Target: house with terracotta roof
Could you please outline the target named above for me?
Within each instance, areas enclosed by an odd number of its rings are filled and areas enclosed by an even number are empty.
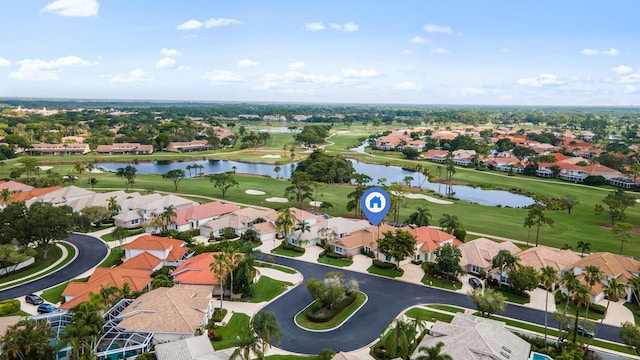
[[[35,187],[15,181],[11,180],[7,181],[2,180],[4,181],[0,181],[0,191],[6,189],[12,193],[16,193],[33,190],[34,188]]]
[[[215,286],[220,284],[220,277],[210,268],[210,264],[215,261],[214,256],[216,253],[207,252],[194,256],[183,262],[175,269],[170,273],[176,284],[201,285],[211,285]]]
[[[172,142],[167,146],[166,151],[179,152],[184,152],[201,151],[210,150],[211,148],[207,140],[196,140],[188,142]]]
[[[462,255],[460,261],[460,265],[467,273],[477,274],[481,271],[487,272],[491,270],[493,258],[497,255],[500,250],[507,250],[513,255],[515,255],[521,251],[516,245],[509,241],[502,242],[498,242],[483,238],[479,238],[459,245]]]
[[[428,261],[435,262],[435,257],[433,253],[436,249],[446,244],[450,244],[454,246],[458,246],[463,243],[453,235],[427,226],[423,226],[416,228],[403,228],[410,232],[416,239],[416,248],[412,260],[419,261]],[[390,261],[385,258],[380,260]],[[409,259],[404,262],[408,262],[412,259]]]
[[[186,246],[184,241],[168,238],[152,235],[144,235],[137,238],[123,247],[125,251],[125,255],[123,259],[123,264],[125,264],[143,253],[147,253],[161,260],[163,266],[178,266],[184,260],[194,255]]]
[[[168,195],[164,196],[160,194],[155,193],[153,194],[145,195],[128,198],[120,203],[121,209],[119,213],[113,217],[115,225],[129,229],[134,228],[138,228],[160,215],[165,209],[171,206],[177,211],[200,204],[198,202],[173,195]]]
[[[152,271],[146,270],[124,268],[119,266],[112,268],[96,268],[87,282],[69,282],[62,294],[64,298],[64,303],[59,307],[62,309],[71,309],[79,304],[90,300],[90,294],[99,294],[102,287],[107,287],[114,286],[118,288],[122,288],[126,282],[132,291],[136,291],[149,290],[153,279],[151,277]]]
[[[15,202],[22,201],[26,202],[31,199],[43,196],[49,193],[57,190],[62,189],[62,186],[52,186],[54,187],[36,188],[27,191],[23,191],[12,194],[11,198],[8,202]]]
[[[98,154],[104,155],[125,154],[149,154],[153,153],[153,145],[146,145],[138,143],[115,143],[111,145],[98,145],[95,151]]]
[[[378,137],[375,142],[375,148],[387,151],[392,150],[396,150],[401,151],[403,146],[407,144],[412,140],[410,136],[406,135],[406,131],[395,131],[390,133],[390,134]]]
[[[211,220],[216,219],[223,215],[236,211],[240,209],[237,204],[233,203],[212,202],[183,208],[176,211],[174,222],[167,227],[170,229],[178,231],[183,231],[197,229]]]
[[[42,202],[47,202],[52,204],[56,206],[66,205],[70,202],[78,199],[91,196],[95,194],[93,191],[72,185],[71,186],[63,187],[59,189],[52,191],[30,199],[26,201],[26,205],[29,206],[33,203],[37,201]]]
[[[596,252],[588,255],[574,263],[572,271],[584,283],[584,271],[587,266],[598,266],[605,276],[601,283],[593,286],[592,291],[592,302],[596,303],[604,299],[605,294],[604,289],[610,279],[616,279],[627,287],[627,294],[626,301],[632,301],[633,290],[629,288],[629,282],[632,278],[640,276],[640,261],[628,257],[607,252]],[[566,289],[562,289],[566,294]]]
[[[468,166],[473,165],[475,156],[476,156],[476,150],[471,150],[459,149],[452,152],[453,162],[458,165],[464,166]]]
[[[395,232],[398,228],[386,224],[382,224],[379,226],[369,226],[363,229],[355,231],[345,237],[332,239],[328,242],[330,246],[331,251],[335,252],[344,256],[351,256],[362,253],[369,253],[377,251],[378,247],[378,240],[384,237],[383,233],[387,231]]]
[[[277,227],[274,222],[266,221],[259,223],[254,223],[248,228],[257,232],[257,237],[261,240],[259,241],[274,240],[277,236]]]
[[[58,155],[65,156],[63,155],[82,154],[80,155],[86,154],[90,152],[89,144],[81,143],[48,144],[44,143],[35,144],[30,148],[25,149],[25,152],[30,155],[41,155],[45,154],[54,155]]]
[[[271,209],[263,210],[252,208],[244,208],[224,215],[217,219],[211,220],[200,226],[200,235],[210,238],[212,234],[216,237],[220,236],[225,228],[231,228],[239,236],[243,234],[249,227],[253,225],[254,221],[258,219],[262,219],[269,222],[275,223],[278,215],[276,210]]]
[[[568,249],[563,250],[545,246],[537,246],[521,251],[516,255],[519,259],[519,263],[523,266],[530,266],[539,271],[546,266],[550,266],[556,270],[560,277],[567,271],[570,271],[574,264],[580,260],[580,256]],[[506,271],[500,272],[498,268],[493,268],[488,274],[494,279],[505,285],[509,285],[508,279],[508,275]]]
[[[198,328],[207,324],[213,314],[215,301],[212,297],[212,286],[192,285],[184,285],[178,284],[170,288],[166,287],[158,288],[141,295],[123,310],[118,316],[122,319],[118,326],[128,331],[154,332],[153,343],[160,343],[194,336]]]
[[[449,151],[445,150],[440,150],[432,149],[423,154],[422,157],[433,162],[442,163],[444,162],[447,155],[448,155]]]

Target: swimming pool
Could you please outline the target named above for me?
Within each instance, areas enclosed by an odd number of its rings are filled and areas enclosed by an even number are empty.
[[[535,352],[531,352],[530,356],[530,360],[554,360],[550,356],[543,354]]]

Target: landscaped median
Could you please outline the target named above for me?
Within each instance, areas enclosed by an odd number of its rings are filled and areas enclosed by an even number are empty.
[[[49,253],[49,261],[38,264],[3,279],[3,284],[0,288],[0,290],[6,289],[27,283],[54,272],[63,268],[75,259],[77,251],[75,246],[63,241],[59,241],[56,247],[52,247]],[[63,258],[63,253],[62,248],[66,249],[66,257]]]
[[[307,330],[320,332],[333,330],[339,327],[343,324],[358,310],[365,304],[368,298],[364,293],[357,291],[353,299],[344,297],[345,303],[336,303],[333,308],[328,311],[324,316],[318,316],[317,312],[323,307],[320,299],[316,300],[299,312],[295,317],[295,323],[300,327]],[[315,321],[311,319],[309,315],[315,319]]]

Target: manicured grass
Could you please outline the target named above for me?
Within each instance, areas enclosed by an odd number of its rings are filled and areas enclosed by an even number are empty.
[[[463,312],[466,310],[463,308],[458,307],[454,306],[444,305],[434,304],[430,304],[432,305],[427,305],[427,307],[436,309],[453,313]]]
[[[62,251],[57,247],[53,247],[49,250],[48,259],[42,261],[42,252],[38,249],[36,254],[34,255],[35,259],[35,263],[28,267],[19,271],[15,272],[8,276],[4,276],[0,277],[0,279],[3,283],[15,280],[21,278],[25,278],[32,274],[42,270],[54,263],[62,257]]]
[[[309,330],[328,330],[336,328],[342,324],[365,303],[367,298],[364,293],[357,291],[356,300],[331,320],[323,323],[312,322],[306,319],[306,309],[310,307],[313,303],[306,307],[296,315],[295,322],[302,327]]]
[[[408,317],[425,321],[430,321],[434,322],[438,320],[445,322],[450,323],[454,316],[453,315],[445,314],[440,312],[432,311],[419,307],[414,307],[410,309],[404,314]]]
[[[391,269],[384,269],[371,265],[367,270],[368,273],[373,274],[379,275],[387,277],[394,278],[399,277],[403,275],[403,272],[396,269],[395,268]]]
[[[121,263],[121,258],[123,255],[123,251],[120,249],[116,247],[111,249],[109,254],[108,257],[97,267],[106,267],[110,268]]]
[[[588,318],[592,320],[598,320],[602,319],[602,315],[590,310],[588,314]],[[575,305],[574,305],[570,303],[566,313],[572,315],[570,316],[575,316],[575,312],[576,308]],[[564,311],[566,302],[563,302],[556,304],[556,309],[561,312]],[[586,312],[586,308],[585,307],[581,307],[578,312],[580,318],[584,318]]]
[[[293,286],[292,283],[273,279],[265,276],[261,276],[257,283],[252,285],[254,295],[249,301],[253,303],[258,303],[272,300],[273,299],[285,291],[288,286]]]
[[[514,293],[498,287],[494,288],[492,287],[491,289],[497,292],[499,292],[504,296],[506,301],[509,302],[519,304],[526,304],[530,302],[530,298],[516,294]]]
[[[303,255],[303,253],[297,252],[289,249],[285,249],[281,247],[283,246],[279,246],[277,247],[271,251],[271,253],[285,256],[290,257],[299,257]]]
[[[20,281],[14,282],[0,287],[0,289],[7,288],[18,285],[37,278],[43,275],[34,275],[34,274],[47,268],[49,273],[60,269],[70,263],[73,259],[76,253],[75,247],[65,242],[60,242],[58,243],[67,250],[68,256],[56,266],[50,267],[54,262],[61,258],[62,254],[61,249],[56,246],[49,250],[49,258],[46,262],[38,264],[11,276],[2,280],[5,282],[20,279]],[[37,256],[41,257],[41,253],[39,251]]]
[[[241,313],[234,313],[226,326],[219,327],[214,331],[222,336],[221,340],[212,342],[214,349],[218,350],[230,348],[236,346],[236,336],[242,332],[245,329],[249,328],[250,320],[249,316],[245,314]]]
[[[445,280],[433,277],[425,274],[421,281],[424,284],[430,286],[447,289],[452,290],[456,290],[461,288],[462,284],[459,282],[455,282],[451,280]]]
[[[144,233],[145,229],[135,229],[131,230],[126,230],[128,234],[124,237],[127,237]],[[108,233],[99,237],[103,240],[109,242],[115,241],[119,240],[115,238],[114,237],[112,233]]]
[[[63,300],[62,293],[69,283],[68,281],[63,283],[49,289],[45,290],[41,295],[43,299],[53,304],[59,303]],[[75,279],[70,282],[86,282],[89,278],[84,278],[80,279]]]
[[[270,268],[280,271],[290,274],[295,274],[296,272],[295,270],[287,267],[282,266],[267,262],[257,262],[257,266],[261,267]]]
[[[18,316],[23,317],[27,317],[32,315],[22,310],[18,310],[18,311],[2,316],[3,317]]]
[[[325,264],[342,267],[347,267],[353,264],[353,261],[349,261],[341,259],[335,259],[325,256],[317,258],[317,262],[320,263]]]
[[[631,311],[634,317],[635,324],[640,324],[640,316],[638,313],[638,312],[640,309],[640,307],[634,302],[625,302],[624,305],[627,308]]]

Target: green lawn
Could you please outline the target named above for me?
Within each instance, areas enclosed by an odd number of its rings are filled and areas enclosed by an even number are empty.
[[[336,266],[343,267],[347,267],[353,264],[353,261],[351,261],[340,259],[335,259],[325,256],[317,258],[317,262],[319,263]]]
[[[293,269],[288,267],[282,266],[267,262],[257,262],[257,266],[261,267],[270,268],[283,272],[290,274],[294,274],[297,272]]]
[[[505,298],[507,302],[509,302],[519,304],[526,304],[530,302],[530,298],[516,294],[507,290],[498,287],[496,288],[490,288],[496,292],[500,292]]]
[[[430,304],[432,305],[427,305],[427,307],[436,309],[452,313],[464,312],[466,310],[463,308],[458,307],[454,306],[444,305],[434,304]]]
[[[252,287],[254,295],[249,301],[253,303],[258,303],[266,301],[270,301],[285,291],[287,287],[294,285],[291,283],[273,279],[265,276],[261,276],[257,283],[253,284]]]
[[[306,319],[306,309],[310,307],[313,303],[304,308],[301,312],[296,315],[295,320],[296,324],[308,330],[330,330],[338,327],[342,324],[366,302],[367,298],[365,294],[358,291],[357,293],[356,300],[349,306],[340,312],[339,314],[329,321],[322,323],[312,322]]]
[[[108,257],[97,267],[106,267],[110,268],[121,263],[121,257],[123,256],[123,252],[121,249],[117,248],[112,248],[110,251]]]
[[[456,282],[442,279],[430,276],[425,274],[421,281],[424,284],[430,286],[447,289],[452,290],[460,289],[462,285],[460,282]]]
[[[432,311],[419,307],[414,307],[405,312],[405,316],[415,319],[434,322],[438,320],[449,323],[453,319],[454,315],[445,314],[440,312]]]
[[[66,287],[70,283],[66,282],[46,290],[42,293],[41,297],[47,301],[54,304],[60,303],[63,300],[62,293]],[[84,278],[80,279],[76,279],[71,281],[72,282],[86,282],[89,278]]]
[[[302,253],[288,249],[284,249],[281,245],[271,251],[271,253],[289,257],[299,257],[303,255],[303,253]]]
[[[394,278],[399,277],[403,275],[403,272],[396,269],[395,268],[391,269],[384,269],[371,265],[367,270],[368,273],[373,274],[379,275],[387,277]]]
[[[626,307],[633,313],[635,324],[640,324],[640,314],[638,314],[638,311],[640,311],[640,307],[634,302],[625,302],[624,305]]]
[[[38,259],[35,264],[21,271],[2,279],[2,282],[14,281],[20,279],[20,281],[0,286],[0,289],[7,288],[21,284],[39,277],[41,275],[33,275],[38,272],[48,268],[62,257],[62,250],[56,246],[49,249],[49,256],[47,260],[38,262]],[[58,243],[68,251],[68,257],[55,266],[50,268],[48,272],[52,272],[62,268],[71,262],[75,256],[76,252],[76,248],[70,244],[63,242]],[[42,252],[38,251],[36,257],[41,260]]]
[[[249,328],[250,322],[250,318],[248,315],[241,313],[234,313],[226,326],[217,327],[216,332],[222,336],[221,340],[212,342],[214,349],[218,350],[230,348],[236,346],[236,341],[235,337],[243,330]]]
[[[3,317],[18,316],[23,317],[27,317],[32,315],[28,313],[23,311],[24,310],[18,310],[18,311],[2,316]]]
[[[124,237],[127,237],[144,233],[145,229],[129,229],[125,231],[127,231],[127,235]],[[112,233],[108,233],[106,234],[101,236],[100,238],[107,242],[116,241],[119,239],[114,238],[113,234]]]
[[[588,318],[592,320],[598,320],[602,319],[602,315],[590,310],[588,314]],[[567,314],[570,314],[571,316],[575,316],[575,312],[576,308],[574,304],[573,306],[570,302],[568,310],[567,308]],[[556,304],[556,309],[561,312],[564,311],[566,302],[563,302]],[[578,312],[580,318],[584,318],[586,312],[586,308],[585,307],[581,307]]]

